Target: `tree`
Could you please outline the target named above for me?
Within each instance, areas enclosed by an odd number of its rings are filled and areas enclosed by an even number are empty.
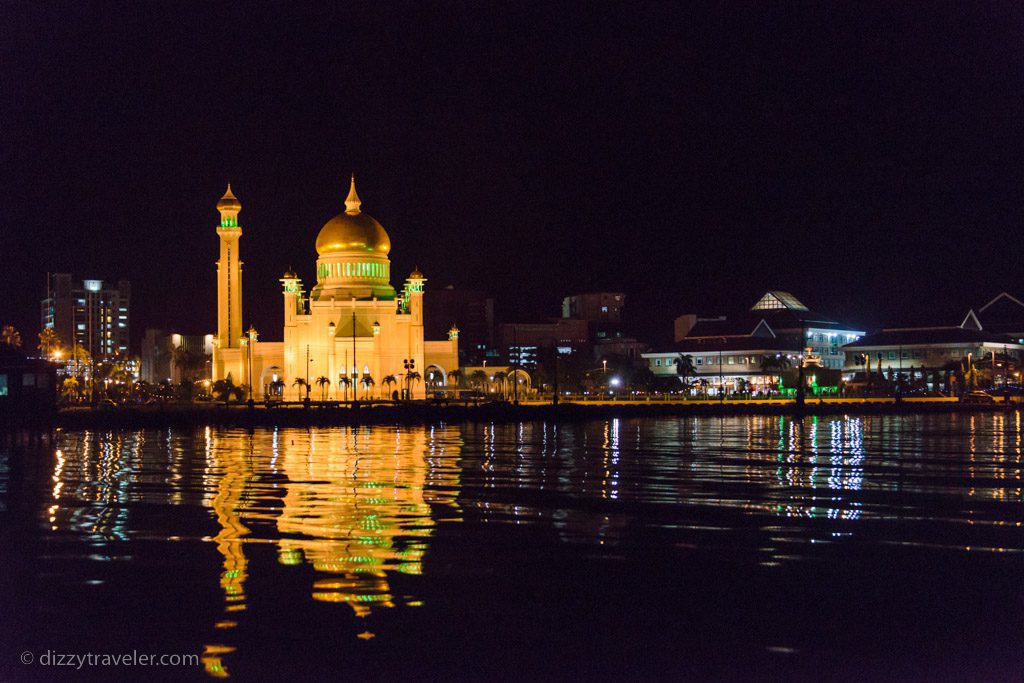
[[[362,384],[364,388],[364,398],[371,398],[371,390],[375,383],[374,379],[370,375],[366,375],[362,380]]]
[[[242,400],[245,394],[243,387],[236,386],[229,374],[228,378],[218,380],[212,385],[211,391],[212,395],[227,404],[231,399]]]
[[[455,369],[447,372],[447,378],[450,383],[455,386],[458,387],[460,383],[463,378],[463,373],[460,369]]]
[[[38,349],[43,356],[49,358],[55,352],[59,350],[62,345],[61,340],[53,328],[45,328],[38,334],[39,340]]]
[[[78,401],[81,384],[77,378],[73,377],[66,377],[62,383],[60,392],[62,399],[66,402]]]
[[[410,393],[411,395],[411,386],[414,382],[418,382],[422,380],[420,373],[416,371],[412,371],[407,374],[406,379]]]
[[[20,332],[14,327],[10,325],[5,325],[0,332],[0,341],[5,345],[15,349],[22,347],[22,340]]]
[[[496,371],[491,377],[491,382],[497,385],[499,393],[504,400],[505,397],[506,382],[508,375],[503,371]]]
[[[692,357],[688,355],[679,354],[674,361],[676,372],[681,384],[684,386],[689,386],[689,378],[695,374],[695,369]]]
[[[469,380],[471,386],[475,386],[478,390],[483,390],[487,381],[488,381],[486,372],[478,369],[471,374]]]
[[[269,388],[274,396],[281,397],[286,386],[286,383],[283,379],[279,378],[270,383]]]
[[[329,378],[325,376],[319,376],[315,381],[317,385],[321,388],[321,401],[326,401],[326,392],[329,387],[331,383]]]
[[[306,388],[306,398],[308,399],[309,392],[309,388],[305,379],[300,377],[293,381],[293,386],[298,386],[300,395],[301,395],[303,386]]]
[[[352,380],[347,376],[343,375],[339,375],[338,386],[344,390],[344,400],[347,401],[348,399],[348,390],[352,383]]]
[[[390,387],[394,386],[398,381],[395,375],[389,374],[384,377],[381,382],[382,386],[386,388],[387,393],[390,395]]]

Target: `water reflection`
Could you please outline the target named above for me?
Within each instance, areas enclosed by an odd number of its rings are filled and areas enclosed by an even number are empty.
[[[807,418],[773,417],[614,419],[575,424],[471,424],[413,428],[373,427],[332,429],[155,431],[59,434],[39,485],[39,533],[65,542],[50,553],[85,558],[96,569],[70,577],[83,583],[118,580],[110,565],[138,561],[139,541],[158,544],[192,543],[203,549],[189,569],[221,596],[209,610],[203,661],[208,674],[222,678],[254,651],[241,633],[254,625],[245,620],[270,599],[252,586],[297,587],[307,604],[287,607],[300,612],[314,605],[334,610],[348,637],[373,638],[372,617],[426,604],[417,586],[480,559],[456,554],[431,566],[432,539],[444,525],[458,525],[465,536],[504,524],[567,548],[582,546],[596,558],[623,558],[654,546],[664,555],[700,552],[727,554],[766,568],[823,557],[823,548],[862,545],[935,548],[947,552],[1020,552],[1022,419],[1020,412],[970,415]],[[9,501],[8,452],[0,449],[0,513]]]

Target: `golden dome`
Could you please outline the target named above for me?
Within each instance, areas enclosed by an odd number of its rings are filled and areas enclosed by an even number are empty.
[[[238,199],[232,192],[230,183],[228,183],[226,192],[217,204],[218,211],[233,211],[237,212],[241,210],[241,205]]]
[[[377,220],[360,211],[361,202],[356,194],[354,176],[346,203],[346,211],[332,218],[321,229],[316,240],[316,249],[319,255],[341,252],[368,252],[386,255],[390,252],[390,238]]]

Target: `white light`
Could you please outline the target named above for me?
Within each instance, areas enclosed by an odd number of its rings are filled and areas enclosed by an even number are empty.
[[[610,385],[614,387],[618,387],[621,383],[621,380],[617,377],[612,377],[610,381]]]

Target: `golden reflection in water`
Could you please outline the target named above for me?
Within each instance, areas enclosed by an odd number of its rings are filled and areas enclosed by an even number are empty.
[[[397,601],[388,578],[395,573],[420,575],[427,541],[436,524],[431,507],[441,505],[457,513],[455,503],[458,481],[456,462],[461,448],[457,433],[420,427],[389,430],[380,427],[279,432],[259,438],[233,433],[207,432],[208,481],[215,482],[215,493],[209,501],[221,528],[213,540],[224,561],[220,584],[225,596],[225,617],[215,625],[223,630],[237,626],[238,613],[245,610],[245,584],[249,570],[244,548],[250,542],[274,543],[279,563],[284,569],[306,563],[318,572],[311,587],[312,600],[348,605],[359,619],[369,616],[374,609],[394,607]],[[208,674],[220,677],[229,675],[223,657],[234,649],[224,643],[208,644],[202,658]],[[366,641],[374,635],[364,628],[359,636]],[[405,604],[417,607],[422,602],[408,599]]]

